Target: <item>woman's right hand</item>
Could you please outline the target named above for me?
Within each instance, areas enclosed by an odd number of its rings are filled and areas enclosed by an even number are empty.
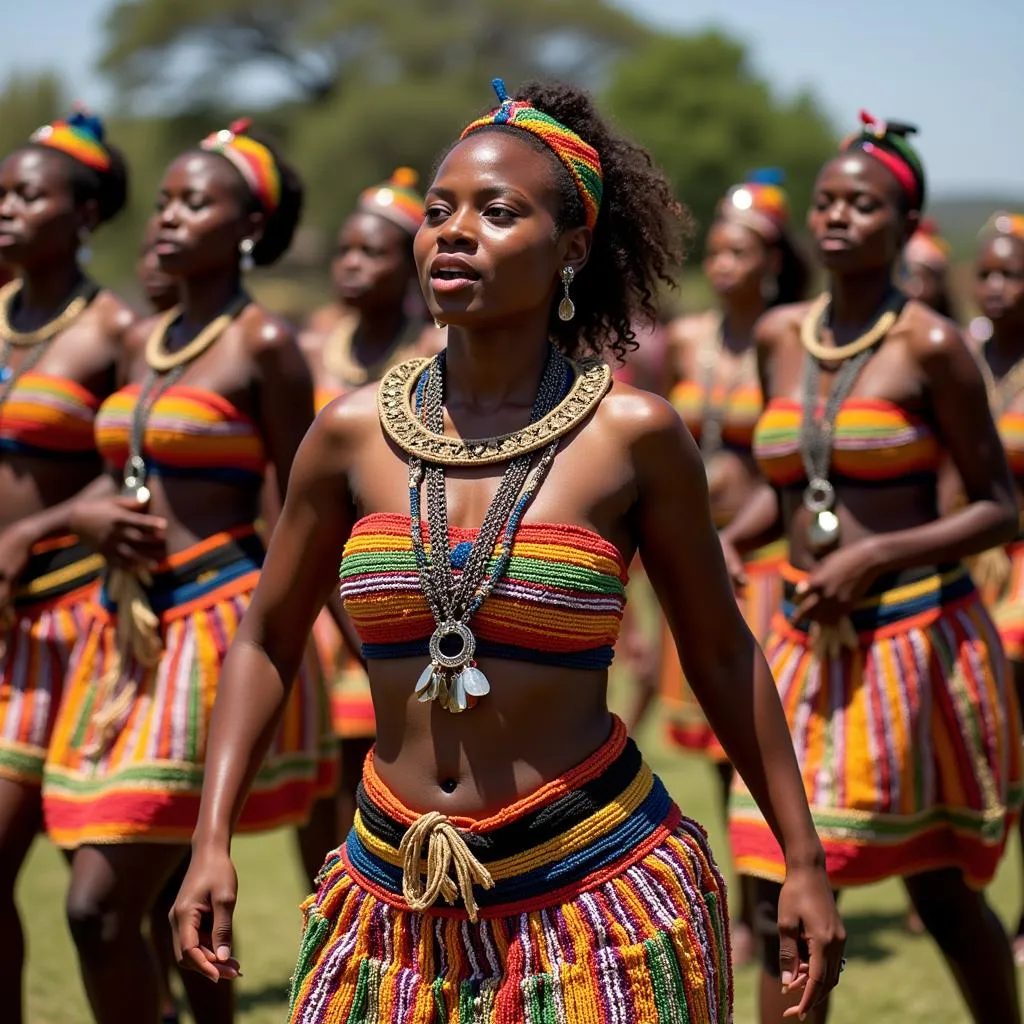
[[[237,877],[228,849],[193,850],[189,868],[170,914],[170,920],[175,956],[179,967],[197,972],[216,982],[222,979],[233,980],[241,975],[238,961],[232,957],[232,919],[237,896]]]
[[[118,496],[96,499],[84,499],[76,503],[71,512],[70,525],[73,532],[105,557],[110,566],[131,570],[152,569],[164,559],[166,551],[166,519],[145,513],[145,504],[129,497]]]

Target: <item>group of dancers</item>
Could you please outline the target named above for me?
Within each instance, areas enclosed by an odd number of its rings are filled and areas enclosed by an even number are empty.
[[[498,105],[453,139],[423,197],[407,168],[365,193],[339,231],[331,270],[336,299],[298,331],[250,298],[243,277],[286,253],[302,211],[303,184],[275,146],[243,121],[209,135],[167,167],[141,250],[138,276],[155,313],[139,314],[84,272],[89,237],[125,205],[128,170],[95,117],[80,111],[39,131],[0,164],[0,257],[17,275],[0,293],[0,970],[6,1021],[20,1022],[24,945],[13,885],[35,835],[43,828],[70,861],[67,915],[91,1009],[99,1024],[172,1015],[165,971],[175,957],[197,1022],[229,1021],[238,963],[231,918],[238,892],[229,850],[233,833],[293,826],[311,887],[288,1011],[293,1022],[731,1021],[733,957],[762,956],[761,1020],[822,1019],[846,961],[836,891],[897,875],[947,961],[975,1021],[1020,1020],[1011,943],[984,897],[1022,804],[1018,691],[1024,679],[1024,544],[1016,542],[1024,396],[1024,219],[1002,213],[983,231],[976,288],[986,327],[970,343],[941,307],[948,252],[922,221],[927,182],[907,126],[868,119],[818,174],[808,225],[828,289],[808,302],[810,268],[793,240],[786,197],[777,175],[761,173],[727,191],[708,233],[704,268],[721,308],[656,327],[656,297],[679,276],[687,214],[645,152],[611,130],[587,95],[566,85],[528,84],[511,97],[496,79]],[[664,613],[660,675],[673,739],[708,751],[720,768],[737,887],[731,906],[703,830],[675,805],[607,704],[607,672],[617,645],[641,668],[654,662],[625,604],[631,566],[642,566]],[[653,696],[640,689],[630,728]]]

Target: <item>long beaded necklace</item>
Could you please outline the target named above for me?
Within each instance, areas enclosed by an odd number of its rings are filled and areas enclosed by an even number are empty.
[[[412,542],[422,589],[437,625],[429,641],[430,661],[416,682],[415,693],[420,702],[436,701],[450,712],[461,713],[490,691],[489,681],[475,663],[476,640],[468,622],[505,573],[511,557],[513,541],[523,515],[551,465],[560,442],[560,436],[547,445],[531,472],[532,453],[512,457],[463,565],[458,582],[454,578],[447,515],[444,465],[423,461],[417,454],[409,457],[409,495]],[[446,362],[444,351],[435,357],[417,383],[415,407],[429,432],[443,434],[444,379]],[[531,416],[531,424],[546,416],[564,398],[572,378],[572,367],[562,354],[551,346]],[[424,547],[421,513],[420,484],[426,478],[430,558]],[[493,558],[495,543],[504,525],[504,532],[497,558]]]
[[[147,504],[152,494],[147,484],[148,468],[142,453],[149,415],[159,398],[180,379],[188,365],[215,342],[251,300],[245,293],[241,293],[187,345],[177,351],[169,352],[165,349],[166,338],[172,326],[181,316],[180,307],[174,307],[160,318],[146,344],[145,355],[150,369],[133,410],[129,440],[129,454],[123,470],[122,495]]]
[[[71,294],[61,313],[31,332],[18,331],[10,324],[13,307],[22,289],[22,281],[12,281],[0,289],[0,407],[13,391],[18,380],[37,365],[53,339],[73,323],[85,310],[99,292],[99,285],[84,278]],[[9,365],[14,348],[30,349],[16,370]]]
[[[802,326],[801,335],[807,354],[804,360],[802,421],[799,442],[800,452],[808,483],[802,495],[803,506],[813,515],[807,531],[808,547],[818,556],[835,547],[839,540],[840,524],[834,510],[836,494],[829,477],[836,419],[839,409],[848,396],[865,363],[869,360],[898,316],[890,301],[886,310],[865,334],[847,345],[833,349],[821,344],[817,337],[823,312],[828,310],[830,302],[814,304]],[[821,361],[833,362],[843,360],[829,391],[822,414],[818,416]],[[814,346],[807,345],[808,336],[812,337]],[[878,329],[883,323],[888,325],[883,332]]]

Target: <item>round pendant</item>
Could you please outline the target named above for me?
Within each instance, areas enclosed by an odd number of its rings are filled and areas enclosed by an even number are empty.
[[[429,651],[432,663],[445,669],[461,669],[469,665],[473,660],[476,644],[474,635],[464,623],[451,620],[438,626],[430,638]]]
[[[815,513],[808,527],[807,533],[808,545],[814,553],[821,553],[832,548],[838,543],[839,535],[839,518],[830,510],[826,509]]]
[[[122,496],[130,498],[145,505],[150,500],[151,492],[145,482],[147,474],[145,462],[140,456],[131,456],[126,463],[123,477]]]
[[[832,510],[835,502],[835,491],[833,485],[826,478],[816,477],[810,480],[803,493],[802,499],[805,508],[814,513],[820,513]]]

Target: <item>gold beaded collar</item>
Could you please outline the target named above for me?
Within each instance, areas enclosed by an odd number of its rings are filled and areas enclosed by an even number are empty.
[[[558,438],[570,432],[592,413],[607,391],[611,382],[611,369],[603,360],[591,359],[571,363],[576,375],[565,398],[547,415],[519,430],[500,436],[468,440],[435,434],[424,426],[414,412],[412,398],[417,382],[431,360],[420,358],[402,362],[387,372],[380,382],[378,394],[378,413],[384,433],[406,453],[436,465],[482,465],[506,462],[518,456],[542,449]]]

